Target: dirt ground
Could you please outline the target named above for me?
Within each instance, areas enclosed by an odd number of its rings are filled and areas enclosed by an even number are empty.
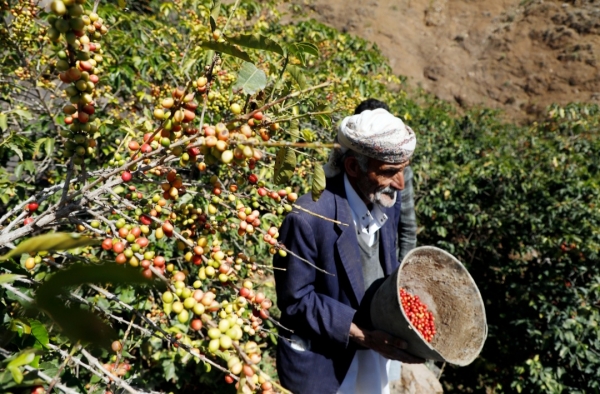
[[[397,74],[408,77],[408,87],[420,87],[442,99],[455,102],[464,108],[479,104],[504,110],[508,118],[519,122],[534,119],[551,103],[588,102],[600,102],[600,1],[596,0],[368,0],[361,2],[345,0],[291,0],[302,7],[309,17],[377,43]]]

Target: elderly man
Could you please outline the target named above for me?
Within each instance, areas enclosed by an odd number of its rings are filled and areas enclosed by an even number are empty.
[[[280,230],[280,240],[291,252],[285,257],[275,256],[274,265],[285,270],[275,270],[278,305],[282,313],[281,324],[294,332],[282,329],[277,352],[277,367],[281,383],[294,393],[370,393],[389,393],[388,374],[390,359],[410,363],[424,362],[403,351],[407,343],[384,332],[371,329],[368,311],[368,299],[382,279],[392,273],[399,265],[395,248],[400,210],[400,200],[397,195],[404,187],[403,171],[415,149],[416,139],[414,132],[399,119],[381,108],[345,118],[340,125],[337,139],[342,148],[333,150],[326,168],[327,186],[317,203],[308,195],[304,195],[296,202],[307,211],[294,211],[286,217]]]
[[[404,170],[404,188],[401,194],[401,211],[398,230],[398,259],[400,263],[408,252],[416,247],[417,239],[417,226],[414,200],[413,177],[413,172],[411,166],[407,165]],[[382,108],[389,112],[391,112],[387,104],[377,99],[370,98],[361,102],[355,109],[354,114],[359,114],[367,110],[373,110]]]

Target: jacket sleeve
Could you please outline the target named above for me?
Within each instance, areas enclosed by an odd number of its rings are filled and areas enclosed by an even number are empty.
[[[275,269],[275,276],[278,308],[282,311],[282,317],[289,326],[301,336],[306,335],[333,341],[344,347],[348,346],[350,328],[355,312],[353,308],[338,301],[333,298],[315,291],[315,283],[317,279],[317,270],[310,264],[324,268],[319,260],[317,242],[313,231],[301,214],[289,213],[280,229],[279,241],[283,243],[290,252],[285,258],[275,254],[274,261],[274,267],[286,270]]]
[[[417,243],[417,226],[415,210],[413,180],[413,172],[411,166],[406,166],[404,173],[404,178],[405,186],[401,193],[401,211],[399,221],[398,233],[399,253],[398,260],[401,262],[406,254],[411,250],[415,248]]]

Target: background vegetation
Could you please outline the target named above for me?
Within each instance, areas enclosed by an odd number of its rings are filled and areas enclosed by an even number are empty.
[[[419,143],[414,162],[420,244],[438,245],[452,253],[467,265],[485,299],[490,333],[481,357],[468,368],[445,367],[441,380],[448,392],[505,392],[600,393],[600,338],[599,334],[600,274],[597,264],[600,240],[598,107],[584,104],[549,108],[544,118],[526,128],[500,122],[496,113],[479,107],[463,113],[423,93],[406,94],[375,46],[312,21],[281,26],[276,5],[246,1],[218,8],[210,1],[100,3],[97,11],[110,31],[102,37],[103,59],[97,70],[101,78],[94,91],[95,113],[82,166],[73,164],[63,109],[67,100],[55,66],[67,44],[48,40],[48,16],[28,1],[6,1],[2,4],[0,96],[0,242],[4,254],[32,235],[75,230],[94,237],[116,236],[119,220],[134,227],[154,208],[167,172],[176,168],[188,192],[168,201],[166,206],[187,220],[201,207],[210,227],[196,228],[198,216],[189,223],[158,214],[159,221],[171,219],[180,238],[156,237],[160,225],[150,224],[147,249],[173,265],[149,285],[132,286],[129,271],[115,264],[117,253],[86,245],[70,251],[17,256],[0,264],[2,325],[0,390],[19,392],[47,384],[41,374],[63,387],[92,392],[134,390],[147,391],[236,391],[223,380],[233,377],[253,381],[248,373],[228,374],[228,360],[243,355],[222,347],[211,353],[206,335],[211,321],[227,320],[227,303],[236,304],[245,280],[252,281],[254,291],[271,295],[270,253],[280,253],[261,236],[238,234],[240,220],[235,211],[240,204],[260,211],[262,232],[277,226],[292,199],[260,197],[258,186],[277,191],[285,185],[298,194],[311,190],[315,161],[324,160],[328,151],[314,142],[331,142],[335,124],[366,96],[382,99],[418,133]],[[202,112],[210,125],[225,121],[234,133],[245,119],[239,117],[275,100],[325,83],[329,84],[283,101],[263,111],[279,128],[256,125],[256,138],[265,127],[269,138],[261,138],[253,148],[263,153],[253,169],[246,158],[227,164],[213,149],[194,159],[174,150],[186,135],[168,137],[172,146],[154,149],[143,169],[132,167],[133,179],[125,188],[121,175],[129,166],[128,142],[165,127],[167,121],[154,117],[154,109],[179,86],[195,91],[198,108],[191,128],[200,129]],[[209,15],[225,36],[240,33],[262,34],[280,47],[236,41],[267,78],[255,88],[237,89],[244,61],[230,48],[215,48],[223,55],[220,66],[205,43],[215,41]],[[166,286],[176,286],[183,272],[185,288],[214,292],[221,305],[198,316],[205,325],[199,332],[190,328],[192,318],[180,319],[160,297]],[[242,342],[254,341],[262,346],[257,367],[264,373],[261,383],[274,377],[272,351],[276,338],[274,321],[253,315],[268,309],[253,299],[239,316],[247,327],[259,322],[253,335],[244,331]],[[207,267],[219,261],[215,249],[205,252],[201,266],[193,265],[189,243],[199,246],[202,237],[230,255],[230,271],[204,279]],[[294,175],[275,179],[273,158],[281,141],[294,141],[297,156]],[[75,322],[90,309],[114,330],[105,340],[119,339],[123,349],[116,352],[99,346],[103,335]],[[94,286],[83,278],[63,284],[48,278],[73,278],[70,270],[82,265],[100,269]],[[44,284],[58,303],[70,307],[61,321],[61,308],[52,313],[40,298]],[[199,77],[215,78],[210,92],[197,91]],[[79,202],[76,210],[59,214],[65,200]],[[23,210],[32,200],[41,204],[35,214]],[[245,109],[239,116],[231,111],[233,102]],[[94,201],[83,200],[78,190],[95,197]],[[24,226],[23,220],[31,217],[38,222]],[[251,174],[257,175],[261,185],[250,182]],[[142,198],[126,188],[135,185]]]

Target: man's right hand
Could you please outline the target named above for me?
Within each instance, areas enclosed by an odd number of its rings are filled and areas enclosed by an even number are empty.
[[[352,323],[349,335],[351,340],[362,346],[374,350],[386,358],[393,360],[397,360],[406,363],[415,364],[422,363],[426,360],[411,355],[403,350],[407,348],[407,344],[404,340],[391,336],[385,332],[376,330],[372,331],[364,330]]]

